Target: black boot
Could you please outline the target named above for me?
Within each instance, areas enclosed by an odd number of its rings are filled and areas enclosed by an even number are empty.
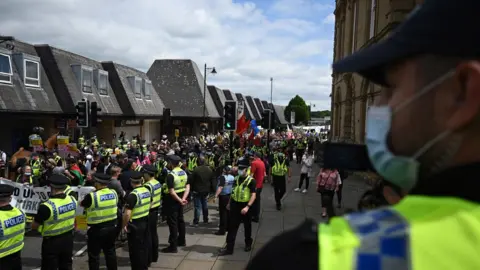
[[[219,251],[218,256],[222,256],[231,255],[233,254],[233,249],[223,248],[222,247]]]

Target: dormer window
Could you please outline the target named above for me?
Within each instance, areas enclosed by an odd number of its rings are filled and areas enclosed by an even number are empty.
[[[12,65],[11,56],[0,52],[0,83],[4,83],[11,84],[12,82],[12,76],[13,74],[12,69]]]
[[[82,65],[72,65],[72,69],[79,83],[80,90],[81,88],[84,93],[92,93],[93,91],[93,81],[94,76],[93,72],[93,68],[88,66]]]
[[[108,95],[108,72],[104,70],[98,69],[96,69],[95,72],[95,81],[100,95]]]
[[[151,100],[152,98],[152,93],[153,87],[151,81],[147,80],[144,80],[144,96],[146,100]]]
[[[25,58],[24,63],[24,83],[26,86],[35,87],[40,87],[40,63],[37,61],[33,61]]]
[[[142,78],[135,76],[131,76],[127,78],[129,82],[135,97],[135,98],[140,99],[141,99],[142,85]]]

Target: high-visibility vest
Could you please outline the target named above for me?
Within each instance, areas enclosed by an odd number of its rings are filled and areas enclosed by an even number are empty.
[[[272,168],[272,174],[276,176],[283,176],[288,172],[288,168],[285,163],[287,163],[286,162],[285,158],[281,164],[278,159],[274,161],[276,162]]]
[[[233,189],[231,196],[231,200],[232,199],[237,202],[247,202],[250,200],[251,196],[251,192],[248,186],[251,182],[254,179],[250,176],[246,176],[248,177],[240,184],[239,185],[239,180],[240,176],[235,176],[236,185]]]
[[[17,184],[18,183],[22,177],[22,175],[18,175],[16,179]],[[32,184],[33,184],[33,180],[32,176],[29,176],[29,183]]]
[[[325,224],[319,224],[319,270],[334,270],[409,269],[413,270],[460,269],[471,270],[480,269],[480,257],[478,253],[480,246],[480,204],[452,197],[431,197],[410,195],[394,206],[332,218],[329,225]]]
[[[32,174],[35,176],[40,176],[41,174],[41,162],[39,160],[35,160],[37,161],[34,161],[31,167],[32,169]]]
[[[73,190],[72,190],[71,186],[67,185],[67,186],[64,191],[64,193],[68,196],[72,196],[72,194]]]
[[[7,256],[17,252],[23,249],[24,245],[24,238],[26,219],[25,214],[20,210],[16,208],[6,211],[0,211],[0,258],[3,258]]]
[[[251,174],[251,167],[250,165],[247,169],[246,174],[249,175]]]
[[[188,165],[187,163],[188,168],[186,168],[190,171],[193,171],[197,166],[197,157],[190,157],[188,160]]]
[[[137,198],[137,202],[132,211],[131,218],[131,220],[139,219],[145,217],[149,215],[150,205],[151,195],[148,189],[143,186],[134,189],[132,192]]]
[[[151,208],[156,208],[160,206],[161,200],[162,190],[162,186],[159,181],[156,180],[156,179],[152,179],[146,183],[145,182],[145,186],[149,186],[150,188],[152,199]]]
[[[98,224],[114,220],[117,218],[118,202],[118,196],[114,190],[108,188],[104,188],[88,194],[91,198],[92,203],[90,207],[86,208],[86,212],[87,224]]]
[[[169,173],[173,175],[174,179],[174,190],[177,194],[185,191],[188,177],[185,171],[178,167],[176,167]]]
[[[44,237],[53,236],[59,235],[65,233],[74,229],[75,216],[77,205],[77,201],[71,196],[67,196],[63,199],[57,198],[51,198],[47,201],[41,204],[47,206],[50,210],[51,214],[49,218],[39,227],[39,231]]]
[[[142,170],[143,167],[139,165],[135,168],[135,172],[136,170],[137,172]]]

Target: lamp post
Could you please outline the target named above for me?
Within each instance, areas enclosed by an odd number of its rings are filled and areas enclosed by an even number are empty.
[[[267,154],[270,154],[270,140],[271,126],[273,111],[273,77],[271,77],[270,80],[270,103],[272,107],[270,108],[269,119],[268,123],[269,123],[267,135]]]
[[[215,67],[207,67],[207,65],[205,62],[204,69],[204,86],[203,97],[204,95],[203,104],[203,120],[206,124],[206,92],[207,86],[206,82],[207,78],[207,72],[208,72],[214,75],[217,73]]]

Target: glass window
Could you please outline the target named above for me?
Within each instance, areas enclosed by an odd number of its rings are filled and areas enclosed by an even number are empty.
[[[1,54],[0,55],[0,82],[12,83],[11,82],[12,68],[11,63],[11,59],[9,55]]]
[[[106,74],[99,73],[98,83],[99,93],[102,95],[108,95],[108,75]]]
[[[371,0],[370,20],[370,33],[369,38],[372,38],[375,34],[376,16],[377,1],[375,0]]]
[[[145,99],[150,100],[151,100],[152,87],[153,89],[151,82],[145,82],[144,94],[145,98]]]
[[[25,60],[25,82],[24,80],[25,85],[30,86],[34,86],[39,87],[40,85],[40,78],[39,63],[34,61],[29,60]]]
[[[83,69],[82,72],[82,88],[83,92],[92,93],[92,88],[93,72],[90,70]]]
[[[134,91],[136,99],[137,98],[141,98],[142,81],[141,79],[137,78],[135,78],[135,87]]]

